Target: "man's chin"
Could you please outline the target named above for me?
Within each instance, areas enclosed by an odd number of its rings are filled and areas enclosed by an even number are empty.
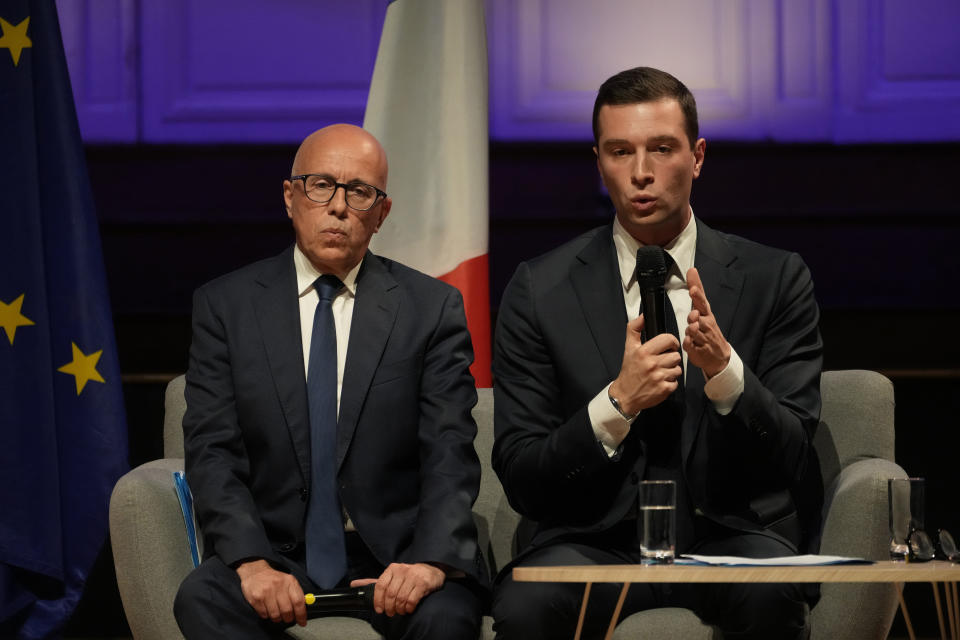
[[[632,211],[626,216],[617,214],[621,224],[628,233],[644,245],[655,244],[662,245],[677,236],[684,227],[684,222],[681,216],[665,214],[661,209],[648,213],[643,213]]]
[[[669,218],[659,211],[641,212],[631,210],[625,215],[618,216],[621,223],[627,230],[638,229],[650,229],[664,226],[669,222]]]
[[[336,247],[335,248],[325,247],[327,248],[314,249],[304,252],[312,264],[319,270],[325,273],[343,274],[349,271],[360,260],[348,249]]]

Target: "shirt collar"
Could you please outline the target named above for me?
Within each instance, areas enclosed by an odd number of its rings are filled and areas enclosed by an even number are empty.
[[[294,248],[294,262],[297,280],[298,297],[302,297],[308,293],[314,290],[314,283],[318,277],[325,274],[316,268],[301,250],[297,244]],[[363,259],[351,269],[343,280],[344,285],[351,295],[356,295],[356,284],[357,276],[362,264]]]
[[[678,278],[681,283],[686,283],[686,272],[694,266],[697,231],[694,214],[691,206],[691,213],[688,223],[678,235],[663,247],[673,259],[676,266],[670,270],[668,279]],[[625,293],[635,281],[636,261],[636,253],[641,245],[621,224],[615,216],[613,226],[613,241],[616,249],[622,284]]]

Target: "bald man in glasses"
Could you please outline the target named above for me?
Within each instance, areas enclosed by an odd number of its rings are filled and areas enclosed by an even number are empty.
[[[477,397],[469,367],[474,358],[460,293],[450,286],[368,251],[368,243],[390,214],[386,155],[376,138],[358,127],[336,124],[307,136],[296,154],[290,178],[283,181],[284,203],[295,232],[296,243],[281,254],[210,282],[195,293],[184,425],[186,468],[205,545],[204,561],[182,584],[175,603],[176,620],[187,638],[273,638],[292,623],[305,624],[304,592],[375,583],[374,611],[364,616],[387,638],[476,638],[488,580],[470,510],[479,489],[480,466],[472,444],[477,430],[470,413]]]

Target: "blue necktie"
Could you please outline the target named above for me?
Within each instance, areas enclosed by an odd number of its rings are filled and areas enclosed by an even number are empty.
[[[333,275],[323,275],[313,283],[319,297],[314,319],[309,358],[307,381],[311,438],[311,485],[306,517],[306,553],[307,573],[316,584],[325,589],[333,588],[346,573],[346,558],[343,521],[336,474],[337,427],[337,349],[336,330],[332,310],[332,300],[344,284]]]

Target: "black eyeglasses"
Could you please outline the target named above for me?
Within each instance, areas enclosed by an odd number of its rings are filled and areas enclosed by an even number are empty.
[[[909,549],[907,557],[907,562],[927,562],[933,560],[936,554],[934,546],[929,536],[925,531],[918,529],[914,529],[910,534],[908,538],[908,543]]]
[[[388,196],[385,192],[371,185],[356,181],[348,183],[341,183],[337,182],[329,176],[316,174],[304,174],[288,177],[291,182],[299,180],[303,182],[305,194],[310,200],[322,204],[326,204],[332,200],[338,188],[343,188],[347,205],[356,211],[368,211]]]
[[[949,561],[953,563],[960,563],[960,552],[951,534],[946,529],[941,529],[938,533],[938,548],[935,548],[930,536],[924,531],[919,529],[914,529],[908,537],[909,549],[907,558],[908,562],[927,562],[937,558]]]
[[[941,557],[944,559],[954,563],[960,563],[960,552],[951,534],[946,529],[941,529],[938,534]]]

